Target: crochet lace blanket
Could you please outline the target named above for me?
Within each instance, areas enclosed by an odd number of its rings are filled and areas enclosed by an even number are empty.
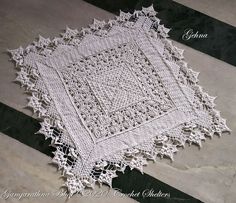
[[[230,131],[226,124],[226,120],[221,117],[219,111],[214,109],[214,97],[209,96],[198,84],[198,73],[190,69],[184,59],[182,50],[174,46],[168,38],[168,29],[161,25],[152,6],[132,13],[134,14],[121,12],[119,16],[107,22],[95,20],[92,24],[80,31],[67,28],[65,32],[52,40],[41,37],[36,41],[24,49],[21,47],[15,50],[9,50],[18,70],[16,80],[22,84],[31,95],[28,104],[42,121],[39,133],[43,133],[46,139],[51,138],[52,144],[56,149],[52,162],[57,164],[63,175],[67,177],[66,185],[70,195],[82,191],[87,187],[93,187],[96,182],[111,185],[113,178],[117,176],[115,171],[124,171],[127,166],[142,171],[148,160],[154,160],[158,157],[167,157],[173,160],[173,154],[178,151],[178,147],[184,147],[185,143],[201,145],[203,140],[216,134],[220,135],[225,131]]]

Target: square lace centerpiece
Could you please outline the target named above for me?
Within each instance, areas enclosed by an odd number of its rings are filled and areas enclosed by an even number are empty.
[[[142,166],[147,164],[146,160],[156,160],[156,156],[167,157],[173,160],[173,154],[178,151],[177,147],[184,146],[186,142],[201,145],[201,141],[216,134],[220,135],[226,131],[230,131],[226,125],[226,121],[214,107],[214,98],[205,93],[198,84],[197,73],[189,68],[183,57],[183,51],[174,46],[171,41],[167,39],[169,29],[161,25],[152,6],[133,13],[134,14],[121,12],[116,18],[107,22],[95,20],[90,26],[79,31],[67,28],[66,32],[52,40],[41,37],[37,41],[23,49],[10,50],[12,57],[19,69],[16,80],[21,82],[31,94],[28,106],[33,108],[34,112],[42,119],[40,132],[52,140],[52,144],[56,149],[53,160],[67,177],[66,185],[71,195],[77,192],[81,192],[87,187],[93,188],[95,182],[104,183],[112,186],[112,178],[116,177],[116,171],[124,171],[127,166],[142,171]]]

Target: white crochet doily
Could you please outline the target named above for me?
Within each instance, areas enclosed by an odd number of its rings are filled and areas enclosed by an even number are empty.
[[[55,155],[52,161],[57,164],[67,178],[66,185],[71,195],[78,192],[82,192],[87,187],[93,187],[96,182],[111,185],[113,178],[117,176],[115,171],[124,171],[127,166],[138,169],[142,172],[142,167],[147,164],[147,160],[156,160],[157,156],[168,157],[173,160],[173,154],[178,151],[178,147],[184,147],[185,143],[195,143],[200,146],[207,136],[211,137],[215,134],[221,135],[225,131],[230,131],[226,124],[226,122],[214,108],[214,98],[205,93],[198,84],[197,73],[189,68],[183,57],[183,51],[172,45],[171,41],[167,39],[169,29],[161,25],[152,6],[133,13],[134,14],[121,12],[116,18],[107,22],[95,20],[90,26],[79,31],[67,28],[61,36],[50,40],[40,36],[38,40],[24,49],[21,47],[15,50],[9,50],[19,70],[16,80],[20,82],[31,95],[28,104],[41,120],[41,128],[39,132],[52,139],[52,145],[56,148]]]

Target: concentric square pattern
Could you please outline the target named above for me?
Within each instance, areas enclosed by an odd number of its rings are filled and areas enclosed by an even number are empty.
[[[170,98],[166,89],[162,83],[156,68],[152,66],[148,60],[135,43],[127,43],[118,46],[112,49],[104,50],[97,54],[80,59],[77,63],[72,64],[64,75],[70,75],[71,80],[66,81],[68,85],[69,92],[72,95],[86,127],[97,138],[112,136],[126,131],[141,125],[144,123],[154,119],[173,108],[173,103]]]

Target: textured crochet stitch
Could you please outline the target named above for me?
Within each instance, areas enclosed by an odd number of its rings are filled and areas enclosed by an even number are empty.
[[[23,49],[22,47],[14,50],[9,50],[18,70],[16,80],[22,84],[31,95],[28,104],[41,120],[41,128],[38,133],[44,134],[46,139],[51,138],[52,144],[56,149],[52,162],[57,164],[59,168],[67,179],[65,184],[70,194],[81,193],[88,187],[93,188],[96,182],[111,185],[117,171],[124,171],[127,166],[142,171],[148,160],[156,160],[158,156],[162,158],[167,157],[173,160],[173,155],[178,151],[178,147],[184,147],[185,143],[201,145],[202,141],[216,134],[221,136],[222,132],[231,131],[226,125],[226,120],[221,117],[219,111],[215,110],[214,97],[209,96],[198,84],[198,73],[190,69],[183,56],[183,50],[176,48],[168,38],[169,29],[160,24],[160,20],[156,17],[157,13],[152,6],[132,13],[120,12],[119,16],[107,22],[95,20],[92,24],[80,31],[67,28],[65,32],[52,40],[41,37],[32,44]]]

